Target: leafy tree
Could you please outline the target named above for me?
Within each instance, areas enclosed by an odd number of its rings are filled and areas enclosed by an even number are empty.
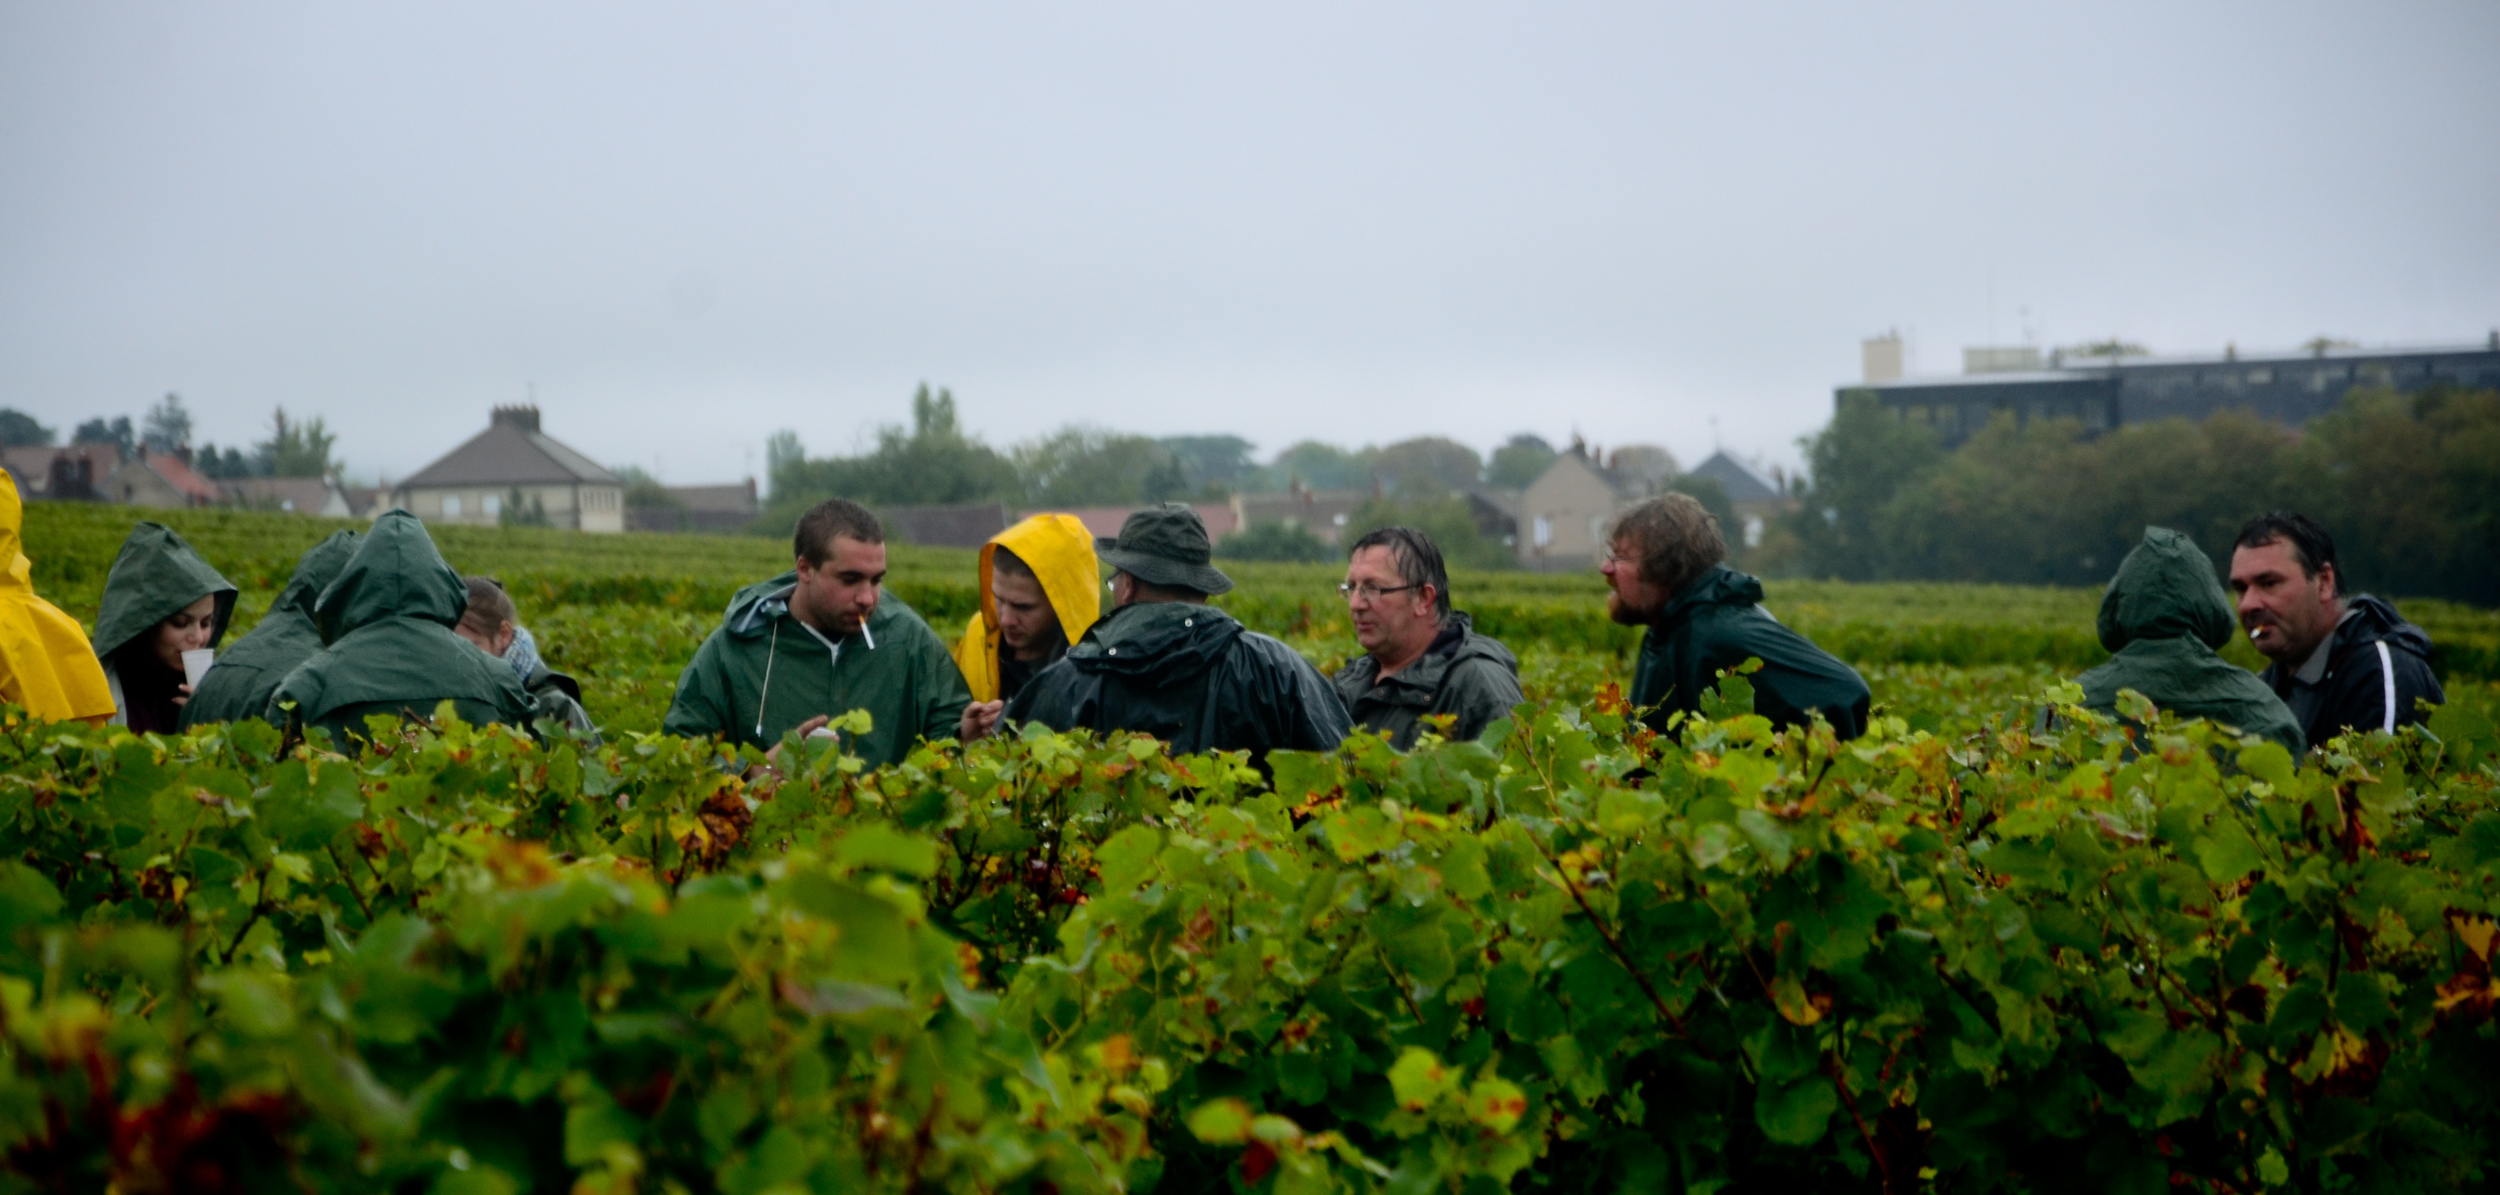
[[[323,420],[318,416],[308,422],[289,420],[281,405],[273,414],[271,439],[252,445],[262,475],[278,477],[325,477],[338,471],[339,464],[331,458],[335,435],[327,431]]]
[[[1045,506],[1111,505],[1159,501],[1180,496],[1185,490],[1184,473],[1173,454],[1151,438],[1074,424],[1052,434],[1017,446],[1013,455],[1025,500]]]
[[[800,469],[806,465],[804,446],[795,430],[784,429],[775,432],[768,438],[766,446],[766,480],[776,498],[780,496],[785,470]]]
[[[254,458],[247,458],[240,450],[230,447],[220,451],[211,441],[203,444],[193,453],[192,468],[202,476],[213,479],[238,479],[260,476],[258,461]]]
[[[56,431],[39,423],[31,416],[12,408],[0,408],[0,447],[49,447],[53,442]]]
[[[1845,396],[1832,422],[1820,433],[1801,441],[1808,455],[1811,482],[1804,488],[1802,507],[1791,519],[1808,571],[1815,576],[1862,580],[1877,577],[1883,550],[1874,526],[1879,512],[1898,490],[1930,469],[1942,457],[1931,430],[1894,417],[1870,391],[1852,391]]]
[[[683,509],[685,503],[647,471],[636,465],[626,465],[613,470],[625,484],[623,498],[627,509]]]
[[[1474,449],[1442,436],[1411,438],[1379,449],[1372,462],[1375,473],[1387,487],[1403,497],[1432,498],[1473,488],[1482,480],[1483,462]]]
[[[1252,442],[1235,435],[1166,436],[1157,442],[1179,463],[1183,488],[1191,492],[1214,496],[1233,489],[1257,468],[1251,457]]]
[[[100,417],[89,420],[79,425],[73,435],[73,444],[114,444],[124,457],[131,455],[137,447],[137,437],[128,416],[120,416],[108,422]]]
[[[886,425],[878,430],[876,449],[858,458],[806,459],[795,433],[777,433],[767,445],[775,516],[765,522],[789,525],[782,512],[794,517],[800,508],[828,497],[842,496],[870,505],[944,504],[1000,499],[1018,489],[1016,470],[1009,460],[960,428],[951,391],[920,385],[912,400],[912,426]]]
[[[1367,532],[1386,526],[1401,525],[1424,531],[1441,551],[1448,566],[1493,569],[1516,567],[1512,549],[1496,538],[1486,536],[1477,522],[1474,505],[1463,495],[1446,495],[1430,499],[1404,500],[1388,497],[1373,498],[1351,512],[1340,536],[1340,544],[1350,544]]]
[[[1214,550],[1217,557],[1234,560],[1325,563],[1335,560],[1335,552],[1311,530],[1295,522],[1261,521],[1218,541]]]
[[[1486,480],[1489,485],[1504,489],[1523,489],[1536,480],[1559,454],[1549,442],[1536,435],[1522,432],[1516,435],[1493,453],[1487,468]]]
[[[1673,453],[1661,446],[1648,444],[1630,444],[1618,447],[1609,454],[1608,468],[1624,486],[1639,494],[1655,494],[1681,471]]]
[[[1283,450],[1263,472],[1262,488],[1271,491],[1286,490],[1296,485],[1315,490],[1365,489],[1373,485],[1372,449],[1351,451],[1316,440],[1303,440]]]
[[[177,394],[170,392],[147,412],[141,440],[150,451],[176,454],[189,445],[193,429],[191,417]]]
[[[1694,498],[1717,520],[1732,557],[1740,557],[1744,548],[1742,528],[1736,517],[1730,497],[1724,485],[1715,478],[1691,474],[1682,474],[1672,478],[1665,487],[1668,491],[1684,493]]]

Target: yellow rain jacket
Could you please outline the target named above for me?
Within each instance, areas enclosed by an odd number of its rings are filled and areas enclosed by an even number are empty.
[[[997,547],[1005,546],[1031,567],[1053,609],[1069,645],[1077,643],[1100,615],[1101,583],[1093,536],[1076,517],[1066,514],[1036,514],[998,534],[982,547],[979,558],[980,607],[953,653],[976,702],[998,700],[1000,635],[992,581],[992,558]]]
[[[22,503],[13,478],[0,470],[0,561],[8,562],[0,578],[0,701],[22,706],[35,717],[55,722],[107,718],[116,712],[102,667],[86,634],[74,620],[35,593],[31,583],[31,561],[21,551]]]

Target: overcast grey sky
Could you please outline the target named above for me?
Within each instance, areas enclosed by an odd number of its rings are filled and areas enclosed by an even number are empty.
[[[1858,338],[1898,326],[1929,373],[1985,340],[2054,344],[2118,334],[2170,352],[2287,347],[2324,332],[2372,343],[2481,340],[2500,318],[2500,5],[2485,1],[2339,3],[953,5],[157,4],[0,0],[0,399],[61,428],[182,393],[204,437],[228,444],[262,436],[272,406],[328,419],[354,472],[403,476],[465,438],[533,383],[551,434],[611,464],[639,463],[676,482],[726,481],[760,465],[764,436],[789,426],[818,454],[853,449],[924,380],[954,388],[968,424],[998,446],[1077,420],[1146,433],[1237,432],[1270,453],[1303,436],[1355,443],[1442,433],[1487,449],[1514,432],[1665,443],[1690,464],[1714,443],[1787,462],[1858,368]]]

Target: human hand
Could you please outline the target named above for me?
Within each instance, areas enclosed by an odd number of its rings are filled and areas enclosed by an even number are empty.
[[[173,702],[178,708],[184,706],[193,692],[193,686],[187,683],[177,686],[176,695],[172,698]]]
[[[969,743],[988,736],[995,730],[1003,713],[1004,703],[1001,699],[985,702],[977,702],[967,705],[960,719],[958,738],[960,742]]]
[[[793,732],[804,739],[827,727],[831,720],[830,715],[819,715],[802,722]],[[766,759],[777,766],[781,744],[776,743],[766,751]]]

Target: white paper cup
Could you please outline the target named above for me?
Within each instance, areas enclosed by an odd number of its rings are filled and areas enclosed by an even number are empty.
[[[820,726],[809,733],[808,738],[813,739],[832,739],[837,737],[836,732],[829,728]]]
[[[186,677],[186,683],[194,687],[198,685],[204,675],[212,666],[215,654],[212,649],[198,649],[181,652],[181,657]]]

